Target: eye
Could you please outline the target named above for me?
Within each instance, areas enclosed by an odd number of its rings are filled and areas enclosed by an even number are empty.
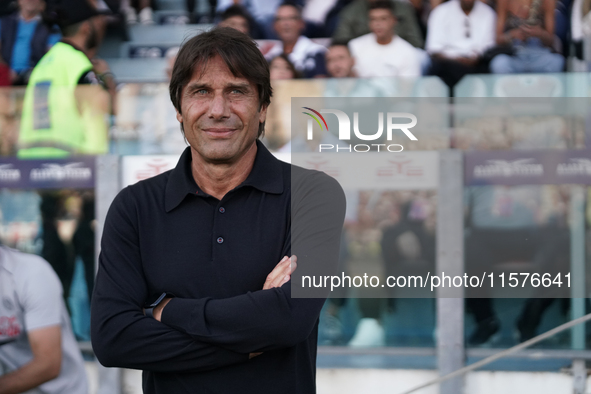
[[[232,89],[231,92],[233,94],[243,94],[244,92],[240,89]]]
[[[198,95],[203,95],[207,93],[207,90],[205,89],[199,89],[194,92],[194,93]]]

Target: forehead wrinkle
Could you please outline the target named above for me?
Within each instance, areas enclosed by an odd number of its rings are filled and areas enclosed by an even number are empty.
[[[190,91],[199,89],[204,88],[212,88],[211,84],[207,82],[197,81],[198,82],[189,83],[186,88],[186,91]],[[251,84],[246,82],[229,82],[222,88],[224,89],[235,88],[249,89],[251,88]]]

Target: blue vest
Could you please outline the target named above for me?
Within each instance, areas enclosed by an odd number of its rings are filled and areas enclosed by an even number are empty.
[[[19,22],[20,18],[18,12],[7,16],[2,17],[0,20],[0,55],[5,62],[10,65],[12,59],[13,49],[16,41]],[[36,27],[30,44],[31,48],[29,63],[30,67],[34,67],[47,51],[47,46],[48,38],[52,31],[41,21],[39,21]]]

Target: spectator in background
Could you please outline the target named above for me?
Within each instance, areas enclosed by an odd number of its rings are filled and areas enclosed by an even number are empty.
[[[470,275],[492,270],[495,264],[518,261],[532,262],[539,272],[554,272],[558,260],[569,261],[569,237],[563,205],[558,201],[551,202],[552,210],[547,211],[543,210],[544,200],[548,196],[543,187],[535,185],[505,186],[489,185],[468,188],[464,195],[468,216],[465,243],[465,252],[466,272]],[[490,298],[467,298],[466,305],[475,318],[476,326],[468,339],[469,345],[480,345],[488,341],[500,328],[500,323]],[[525,305],[517,322],[517,327],[522,341],[532,338],[545,310],[551,303],[551,299],[530,299]]]
[[[339,21],[335,32],[332,39],[342,41],[348,41],[366,34],[370,32],[368,14],[371,4],[378,0],[355,0],[343,9],[339,16]],[[414,8],[411,4],[400,1],[391,1],[394,11],[394,15],[398,21],[396,32],[400,37],[414,46],[423,48],[424,40],[419,27]]]
[[[53,30],[42,21],[41,15],[45,8],[45,0],[18,0],[18,11],[0,19],[0,62],[8,65],[10,69],[10,79],[13,85],[26,85],[32,69],[49,49],[54,44],[59,40],[59,32]]]
[[[395,219],[395,223],[384,228],[381,243],[381,248],[386,276],[406,276],[419,275],[423,272],[430,272],[434,270],[436,246],[435,236],[436,216],[434,197],[425,192],[419,192],[412,200],[402,203],[393,216]],[[395,307],[396,288],[388,288],[389,296],[387,303],[389,311],[393,311]]]
[[[146,25],[154,24],[153,15],[152,0],[123,0],[121,7],[126,19],[127,24],[130,25],[137,24],[139,19],[139,23]]]
[[[251,18],[247,11],[243,7],[239,5],[235,5],[226,9],[221,16],[221,21],[217,24],[221,27],[229,27],[239,31],[245,34],[250,35],[251,27]]]
[[[349,41],[349,47],[356,64],[355,69],[358,77],[417,77],[421,75],[421,67],[418,50],[402,38],[396,35],[395,30],[397,22],[392,2],[387,0],[376,0],[371,3],[368,11],[369,27],[372,32]]]
[[[289,59],[286,54],[281,54],[271,60],[269,64],[270,74],[270,80],[281,80],[298,78],[299,74]]]
[[[186,6],[190,19],[190,23],[211,23],[215,18],[216,10],[216,6],[217,0],[208,0],[210,11],[209,15],[202,19],[199,19],[195,17],[194,13],[197,0],[186,0]],[[204,0],[199,0],[202,1]]]
[[[276,39],[277,37],[274,30],[274,19],[277,8],[281,4],[283,0],[217,0],[216,13],[221,14],[229,7],[236,4],[243,6],[254,19],[262,32],[262,38],[267,39]]]
[[[107,132],[104,116],[109,109],[109,102],[115,95],[115,82],[106,62],[98,59],[90,60],[87,53],[98,46],[96,20],[102,17],[90,2],[77,0],[61,0],[50,13],[57,16],[57,22],[62,30],[63,37],[39,62],[32,72],[25,96],[23,106],[18,156],[22,158],[65,157],[74,154],[98,154],[107,152]],[[77,89],[78,85],[99,85],[105,87],[109,94],[88,94],[88,90]]]
[[[272,59],[269,63],[271,86],[273,90],[273,103],[269,105],[267,112],[266,123],[266,132],[262,140],[266,147],[273,151],[284,145],[291,137],[291,97],[303,94],[312,94],[310,89],[307,89],[306,82],[301,84],[290,81],[301,77],[300,73],[298,72],[285,54],[281,54]]]
[[[104,116],[109,113],[110,99],[115,95],[115,82],[106,62],[99,60],[90,61],[87,54],[89,50],[98,46],[96,20],[102,17],[90,2],[78,0],[63,0],[53,5],[48,14],[57,16],[56,22],[62,30],[63,39],[53,46],[32,71],[24,98],[20,131],[18,157],[26,159],[61,158],[73,155],[104,154],[108,150],[107,127]],[[74,258],[58,234],[56,221],[61,200],[58,193],[46,192],[42,194],[41,208],[43,232],[43,244],[42,255],[52,266],[60,278],[66,298],[69,292],[74,266]],[[74,250],[77,255],[88,256],[87,246],[94,238],[94,231],[87,227],[83,222],[75,235],[77,245],[86,250]],[[78,85],[97,85],[82,88]]]
[[[364,79],[358,78],[354,70],[355,61],[346,43],[337,42],[333,42],[326,53],[326,61],[328,74],[331,78],[326,81],[324,97],[385,97],[390,96],[386,88],[390,85],[379,79]]]
[[[327,31],[325,27],[325,21],[329,12],[335,7],[337,0],[306,0],[302,10],[302,16],[305,21],[306,25],[305,35],[310,38],[323,37],[329,37],[333,33]]]
[[[561,54],[552,52],[555,41],[555,18],[554,14],[555,8],[555,0],[497,0],[497,14],[496,41],[506,49],[503,53],[497,55],[491,60],[490,69],[493,73],[541,73],[562,72],[564,65],[564,58]]]
[[[355,64],[355,60],[352,56],[348,47],[345,43],[333,42],[326,53],[326,66],[329,76],[333,78],[355,78],[356,75],[353,69]]]
[[[63,300],[60,282],[47,262],[37,256],[25,254],[0,245],[0,319],[3,323],[0,332],[0,392],[7,393],[88,394],[88,388],[84,363],[72,331],[67,311]]]
[[[326,47],[315,43],[308,38],[302,35],[305,25],[302,18],[301,9],[294,3],[287,2],[280,5],[276,13],[274,27],[281,41],[275,45],[267,52],[265,56],[268,61],[283,53],[285,53],[298,71],[302,74],[304,78],[312,78],[326,75],[325,58]]]
[[[426,49],[432,59],[429,74],[438,76],[452,89],[463,76],[470,73],[486,73],[486,67],[482,62],[482,56],[484,52],[495,44],[495,24],[496,16],[492,8],[477,0],[452,0],[438,6],[431,12],[428,22]]]

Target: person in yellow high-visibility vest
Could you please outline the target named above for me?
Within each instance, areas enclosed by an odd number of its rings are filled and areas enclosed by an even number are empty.
[[[87,53],[98,45],[98,32],[101,15],[87,0],[67,0],[54,7],[49,13],[56,16],[55,21],[61,28],[63,36],[62,40],[53,46],[39,62],[32,72],[24,99],[18,149],[18,158],[55,158],[76,155],[100,154],[108,152],[107,125],[107,116],[109,112],[109,93],[114,94],[115,87],[113,76],[105,62],[101,60],[91,61]],[[98,87],[93,85],[102,85],[107,91]]]
[[[104,16],[95,8],[93,0],[48,0],[45,18],[58,25],[62,31],[63,38],[46,53],[32,71],[24,98],[17,156],[22,159],[65,158],[71,156],[104,154],[108,152],[108,125],[107,120],[115,90],[115,80],[104,60],[92,60],[89,56],[98,46]],[[65,299],[68,295],[74,271],[74,255],[81,255],[86,271],[94,273],[94,231],[90,226],[93,216],[93,209],[87,209],[74,234],[72,247],[67,246],[57,232],[57,221],[64,197],[58,192],[51,191],[41,193],[41,206],[43,247],[41,254],[51,265],[57,273],[62,283]],[[91,278],[91,274],[87,278],[87,288],[92,289]]]

